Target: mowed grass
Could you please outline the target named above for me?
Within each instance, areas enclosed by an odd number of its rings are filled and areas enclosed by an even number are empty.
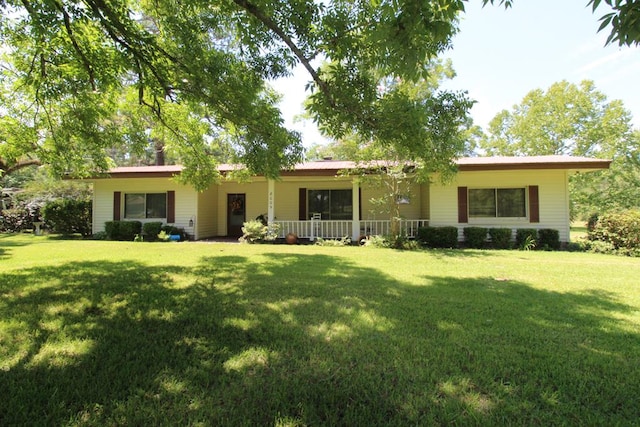
[[[640,259],[581,253],[500,251],[430,251],[408,252],[369,248],[205,243],[140,243],[54,240],[46,237],[0,235],[0,425],[361,425],[637,425],[640,412]]]

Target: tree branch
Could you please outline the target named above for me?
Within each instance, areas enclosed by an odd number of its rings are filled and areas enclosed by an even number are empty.
[[[41,161],[37,159],[26,159],[28,160],[17,161],[14,165],[10,166],[5,162],[0,161],[0,170],[3,170],[5,175],[7,175],[21,169],[31,166],[38,166],[42,165]]]
[[[153,64],[151,59],[143,52],[129,43],[128,38],[138,39],[140,35],[132,35],[117,18],[111,10],[100,0],[87,0],[87,3],[91,8],[95,17],[99,20],[109,36],[114,42],[125,49],[134,59],[139,68],[143,64],[149,69],[167,96],[169,96],[173,89],[161,75],[157,68]],[[168,58],[179,64],[178,60],[154,44],[153,48],[159,51]],[[138,73],[139,77],[143,74]]]
[[[295,43],[290,36],[285,33],[272,18],[263,13],[258,7],[247,0],[233,0],[237,5],[245,10],[261,22],[278,36],[291,50],[311,76],[320,89],[328,99],[331,106],[336,106],[336,103],[328,85],[320,76],[311,65],[309,60]]]
[[[63,17],[64,25],[70,40],[75,50],[79,56],[83,65],[87,71],[89,75],[89,81],[94,92],[97,90],[95,79],[95,73],[92,66],[90,62],[80,47],[78,42],[72,29],[71,24],[70,16],[59,1],[54,1],[56,8],[62,13]]]

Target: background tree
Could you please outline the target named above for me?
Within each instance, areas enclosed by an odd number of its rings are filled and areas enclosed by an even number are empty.
[[[619,100],[608,101],[606,96],[597,90],[592,81],[584,81],[577,85],[563,81],[554,84],[545,91],[538,89],[529,92],[522,101],[510,111],[504,110],[496,115],[489,125],[487,133],[480,143],[480,148],[490,155],[513,155],[518,156],[563,154],[577,156],[586,156],[613,160],[610,171],[577,175],[571,179],[573,213],[583,217],[596,210],[607,210],[637,205],[640,189],[638,178],[640,169],[640,145],[639,132],[632,127],[630,114]]]

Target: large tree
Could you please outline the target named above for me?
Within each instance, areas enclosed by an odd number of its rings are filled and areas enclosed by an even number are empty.
[[[381,78],[417,79],[425,76],[425,62],[446,49],[455,30],[455,18],[462,5],[462,1],[356,1],[338,0],[330,2],[254,0],[193,1],[177,3],[173,0],[145,1],[121,1],[9,0],[0,3],[4,10],[0,26],[0,38],[6,47],[3,74],[3,119],[6,125],[0,144],[0,157],[7,166],[31,159],[52,163],[59,170],[82,172],[108,166],[103,154],[105,149],[130,140],[127,126],[120,126],[118,100],[127,87],[135,87],[137,104],[149,110],[188,156],[187,170],[204,170],[212,166],[206,142],[189,137],[195,134],[189,128],[205,122],[209,137],[224,137],[234,148],[235,160],[245,163],[251,172],[274,176],[282,169],[300,159],[301,145],[299,135],[284,128],[276,97],[268,88],[266,81],[288,75],[297,63],[309,72],[312,97],[308,110],[327,134],[337,136],[353,131],[374,135],[389,131],[392,118],[381,113],[399,105],[399,99],[386,99],[375,90]],[[187,106],[190,120],[175,120],[174,105]],[[190,175],[200,188],[213,178],[194,173]],[[452,99],[443,95],[442,103]]]
[[[328,1],[298,0],[220,0],[216,1],[134,0],[1,0],[0,39],[3,45],[2,100],[3,132],[0,139],[0,174],[30,162],[45,161],[59,169],[84,174],[89,169],[107,167],[104,150],[132,140],[127,126],[118,126],[118,100],[126,87],[135,87],[136,103],[150,111],[187,158],[188,178],[201,187],[216,177],[201,171],[212,168],[209,143],[212,138],[224,138],[235,154],[235,160],[245,163],[251,172],[273,176],[300,158],[302,148],[299,135],[284,128],[276,97],[265,84],[271,79],[287,76],[296,65],[304,66],[310,78],[308,111],[328,136],[339,137],[354,131],[373,138],[384,136],[392,144],[420,136],[407,134],[412,129],[395,129],[392,139],[387,133],[410,100],[402,93],[381,94],[376,89],[381,80],[399,77],[405,82],[426,77],[425,63],[449,47],[458,13],[464,10],[464,0],[338,0]],[[187,120],[176,120],[171,106],[182,105],[190,112]],[[445,107],[459,96],[443,94],[433,100]],[[194,128],[205,122],[207,138],[193,139]]]
[[[578,85],[563,81],[554,84],[545,91],[538,89],[529,92],[519,104],[514,106],[511,111],[503,110],[490,122],[487,133],[479,145],[489,155],[540,155],[561,154],[612,159],[611,170],[604,172],[578,175],[571,179],[574,214],[583,216],[591,212],[636,206],[640,197],[640,132],[633,129],[629,112],[619,100],[609,101],[605,95],[597,90],[593,82],[585,80]]]

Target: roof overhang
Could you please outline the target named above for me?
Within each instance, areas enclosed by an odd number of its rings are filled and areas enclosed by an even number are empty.
[[[574,172],[584,172],[609,168],[611,160],[566,156],[531,156],[527,157],[470,157],[460,158],[455,161],[459,171],[465,172],[482,171],[548,170],[568,170]],[[336,176],[342,171],[360,167],[357,163],[350,161],[342,161],[325,160],[298,164],[294,168],[282,171],[280,176],[287,177],[298,176],[302,177],[323,176]],[[168,165],[166,166],[145,166],[117,167],[102,175],[96,176],[91,179],[122,178],[169,178],[180,174],[184,167],[180,165]],[[238,165],[220,164],[217,170],[222,174],[226,174],[242,168]]]
[[[612,160],[556,155],[549,156],[507,157],[470,157],[458,159],[457,163],[459,171],[502,171],[525,170],[568,170],[576,172],[584,172],[596,170],[608,169]]]

